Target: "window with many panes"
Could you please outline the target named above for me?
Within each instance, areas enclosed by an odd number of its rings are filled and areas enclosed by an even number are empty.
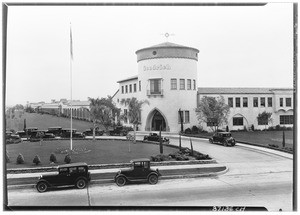
[[[177,90],[177,79],[171,79],[171,90]]]
[[[228,103],[229,107],[233,107],[233,98],[231,97],[228,98]]]
[[[266,98],[262,97],[260,99],[260,105],[261,107],[265,107],[265,99]]]
[[[137,90],[136,84],[134,84],[134,92],[138,91]]]
[[[280,115],[280,124],[282,125],[293,124],[293,115]]]
[[[243,117],[234,117],[233,120],[233,126],[243,126]]]
[[[248,107],[248,98],[247,97],[243,97],[243,107]]]
[[[272,107],[272,97],[268,97],[268,107]]]
[[[187,79],[187,90],[191,90],[191,79]]]
[[[185,79],[180,79],[180,90],[184,90],[185,88]]]
[[[258,107],[258,97],[254,97],[253,100],[253,107]]]
[[[236,107],[240,107],[240,98],[235,98],[236,102],[236,106],[235,104]]]
[[[280,98],[280,107],[283,107],[283,98]]]
[[[150,79],[150,94],[153,95],[158,94],[162,94],[161,83],[161,79]]]
[[[286,98],[286,107],[291,107],[291,98]]]

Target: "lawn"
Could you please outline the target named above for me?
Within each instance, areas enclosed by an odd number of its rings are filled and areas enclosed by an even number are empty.
[[[72,162],[85,162],[90,165],[93,164],[127,163],[132,159],[137,158],[150,158],[150,156],[154,156],[159,154],[159,145],[139,142],[135,144],[129,141],[113,140],[98,140],[94,141],[90,140],[73,140],[73,148],[85,148],[91,152],[71,155]],[[16,168],[31,168],[37,166],[32,162],[35,155],[39,155],[42,163],[38,166],[50,166],[50,162],[49,160],[51,153],[54,153],[58,149],[68,149],[70,145],[70,140],[52,140],[54,141],[31,142],[24,141],[18,144],[11,144],[6,146],[10,161],[7,165],[7,169]],[[166,146],[164,146],[164,154],[168,154],[179,150],[178,149]],[[16,164],[16,160],[19,153],[23,155],[25,160],[25,164]],[[56,154],[58,164],[64,164],[64,159],[66,154]],[[129,150],[129,142],[130,144],[130,153]]]
[[[18,114],[16,118],[7,120],[7,129],[14,129],[15,131],[22,130],[23,130],[24,126],[24,119],[26,119],[26,126],[27,128],[32,127],[38,127],[38,129],[42,130],[46,130],[50,127],[59,126],[63,128],[70,128],[70,118],[59,117],[46,114],[29,113],[25,112],[20,118]],[[72,123],[72,127],[82,132],[94,126],[92,124],[91,122],[75,119],[74,118]]]

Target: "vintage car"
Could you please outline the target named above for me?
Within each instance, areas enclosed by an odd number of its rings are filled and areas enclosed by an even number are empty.
[[[48,132],[46,133],[51,133],[55,135],[55,137],[57,137],[61,136],[62,128],[62,127],[57,126],[55,127],[50,127],[48,128]]]
[[[109,130],[109,135],[112,136],[125,136],[129,133],[128,132],[132,130],[133,129],[121,126],[115,126],[115,128],[111,130]]]
[[[87,129],[82,133],[86,136],[93,136],[93,130],[91,127],[90,129]],[[102,136],[104,132],[100,130],[96,129],[95,132],[95,136]]]
[[[114,178],[115,183],[119,186],[124,186],[127,182],[142,181],[147,181],[151,184],[155,184],[159,181],[158,180],[161,175],[158,169],[154,169],[150,168],[150,159],[149,159],[143,158],[145,159],[134,159],[130,161],[131,165],[131,167],[126,169],[122,169],[118,171]]]
[[[225,146],[234,146],[236,143],[235,139],[232,136],[230,132],[216,132],[216,134],[215,132],[211,138],[209,138],[209,142],[212,143],[219,143],[224,145]]]
[[[6,144],[16,144],[22,142],[22,140],[18,134],[14,134],[14,133],[10,131],[6,131],[6,135],[5,136],[6,140]]]
[[[144,136],[144,141],[150,141],[159,142],[159,135],[156,133],[151,133],[148,135]],[[169,143],[169,139],[164,137],[161,137],[163,142],[168,143]]]
[[[62,129],[61,136],[63,138],[70,138],[71,134],[71,129],[69,128],[64,128],[66,129]],[[72,129],[72,138],[84,138],[85,136],[82,132],[78,132],[76,129]]]
[[[35,131],[31,131],[29,139],[30,142],[37,142],[42,140],[45,135],[45,133],[48,131],[44,130],[33,130]]]
[[[53,173],[47,173],[43,175],[40,176],[36,184],[36,189],[40,192],[44,192],[48,190],[48,188],[50,188],[62,186],[75,186],[79,189],[82,189],[86,187],[91,178],[90,172],[88,170],[88,165],[85,163],[72,163],[74,164],[69,164],[61,165],[57,167],[57,172]]]

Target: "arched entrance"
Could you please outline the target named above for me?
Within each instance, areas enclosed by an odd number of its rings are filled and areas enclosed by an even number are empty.
[[[161,126],[161,131],[167,131],[167,123],[165,118],[159,110],[155,109],[154,108],[149,114],[147,118],[146,126],[146,130],[149,131],[159,131]]]

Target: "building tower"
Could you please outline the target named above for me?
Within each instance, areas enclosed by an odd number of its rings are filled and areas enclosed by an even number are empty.
[[[195,109],[197,106],[197,65],[199,49],[183,46],[168,42],[167,42],[136,51],[138,66],[138,74],[137,78],[138,92],[138,99],[141,100],[147,99],[150,104],[148,105],[144,105],[141,115],[141,123],[140,130],[145,131],[159,131],[161,126],[162,131],[173,132],[177,132],[181,131],[180,113],[182,113],[183,121],[183,129],[185,129],[198,124]]]

